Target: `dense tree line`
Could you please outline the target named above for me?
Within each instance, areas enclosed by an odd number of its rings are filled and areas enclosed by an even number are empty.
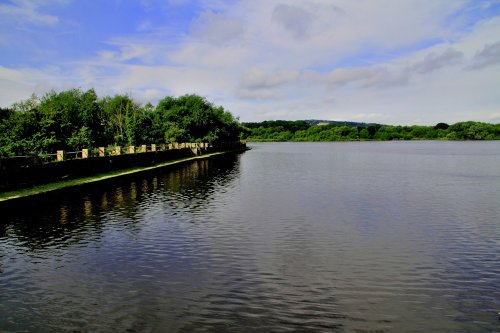
[[[60,150],[77,150],[101,146],[118,145],[135,145],[155,143],[184,142],[218,142],[239,140],[241,133],[245,130],[233,116],[221,106],[216,106],[198,95],[186,95],[178,97],[164,97],[155,108],[150,102],[142,106],[126,95],[118,95],[99,98],[93,89],[86,91],[72,89],[66,91],[49,93],[40,98],[33,95],[27,100],[15,103],[11,108],[0,108],[0,156],[7,156],[50,153]]]
[[[249,130],[244,139],[251,141],[351,141],[374,140],[380,141],[395,140],[500,140],[500,124],[493,124],[469,121],[461,122],[451,125],[440,123],[434,126],[398,126],[374,124],[332,122],[326,125],[318,125],[318,121],[266,121],[259,123],[243,123]]]

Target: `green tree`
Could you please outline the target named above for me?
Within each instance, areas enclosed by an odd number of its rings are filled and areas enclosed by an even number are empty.
[[[128,139],[126,127],[126,118],[127,110],[133,109],[134,102],[129,96],[123,95],[116,95],[112,97],[105,97],[99,101],[100,107],[102,110],[101,122],[105,124],[104,135],[105,139],[109,144],[124,145],[129,141]]]
[[[242,128],[229,112],[225,111],[223,107],[216,107],[205,99],[196,95],[185,95],[177,98],[171,97],[167,97],[161,100],[156,108],[154,118],[156,123],[162,124],[162,129],[165,134],[166,141],[207,141],[211,142],[226,141],[234,141],[239,140],[239,136]]]
[[[241,126],[235,118],[221,106],[215,106],[198,95],[187,95],[176,98],[166,96],[155,109],[149,102],[143,108],[126,95],[107,96],[99,100],[93,88],[84,92],[78,88],[59,92],[52,91],[39,98],[34,94],[26,100],[15,103],[8,109],[0,109],[0,156],[48,153],[61,149],[80,149],[98,146],[134,144],[160,143],[178,141],[234,141],[246,136],[249,130]]]
[[[84,148],[92,148],[94,144],[93,135],[92,136],[92,131],[89,127],[83,126],[77,131],[76,132],[75,131],[69,139],[68,142],[71,147],[76,150],[80,150]]]
[[[434,128],[434,129],[438,130],[440,130],[438,129],[445,130],[449,128],[449,125],[445,123],[439,123],[435,125]]]

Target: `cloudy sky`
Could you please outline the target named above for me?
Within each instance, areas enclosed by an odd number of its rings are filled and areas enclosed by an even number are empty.
[[[40,96],[51,90],[58,91],[71,88],[95,89],[99,96],[127,93],[140,103],[155,102],[168,95],[198,94],[227,109],[244,121],[315,119],[344,120],[393,124],[430,124],[471,120],[500,123],[500,1],[436,0],[117,0],[0,0],[0,106],[6,107],[35,93]]]

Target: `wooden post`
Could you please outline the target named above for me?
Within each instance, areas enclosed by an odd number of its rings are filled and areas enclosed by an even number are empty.
[[[56,156],[56,160],[59,161],[64,161],[65,153],[65,151],[63,150],[58,150]]]
[[[140,151],[141,153],[145,153],[147,150],[147,146],[145,145],[141,145],[141,150]]]
[[[89,149],[82,149],[82,159],[90,158],[89,157]]]
[[[122,150],[121,146],[116,146],[115,149],[115,153],[116,155],[120,155],[122,154]]]
[[[151,146],[151,150],[152,152],[156,152],[157,150],[156,144],[152,144]]]
[[[104,157],[105,156],[106,148],[104,147],[100,147],[98,148],[99,150],[99,155],[100,157]]]
[[[129,150],[128,148],[130,154],[135,154],[135,146],[129,146]]]

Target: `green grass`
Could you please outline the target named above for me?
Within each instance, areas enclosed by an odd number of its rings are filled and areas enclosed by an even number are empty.
[[[91,176],[65,180],[35,186],[28,188],[5,192],[0,192],[0,202],[22,197],[34,195],[58,190],[69,187],[77,186],[90,183],[97,182],[108,179],[122,176],[159,168],[184,162],[198,159],[202,159],[231,152],[232,151],[224,151],[220,152],[216,152],[204,155],[179,159],[166,162],[159,163],[153,166],[147,167],[137,167],[118,170],[106,173],[98,174]]]

